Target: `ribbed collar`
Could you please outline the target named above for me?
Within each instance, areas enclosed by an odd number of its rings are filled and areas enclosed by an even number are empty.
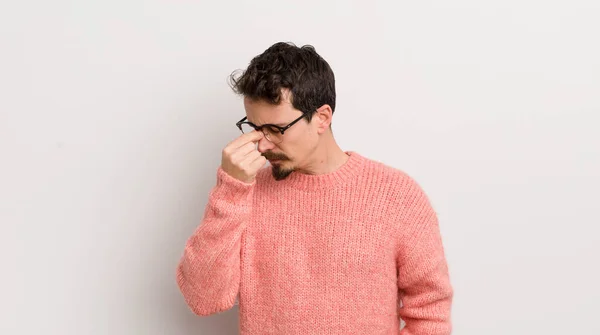
[[[299,189],[308,191],[326,188],[331,188],[349,182],[354,177],[360,174],[366,161],[365,157],[353,151],[344,151],[350,157],[344,164],[334,171],[323,174],[307,174],[295,171],[290,174],[287,178],[278,182],[278,186],[285,187],[293,187]]]

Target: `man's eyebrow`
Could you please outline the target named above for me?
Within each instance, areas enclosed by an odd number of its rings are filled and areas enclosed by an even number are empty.
[[[287,126],[288,123],[265,123],[267,124],[271,124],[283,127],[286,126]],[[253,122],[248,119],[248,121],[254,124],[257,124]]]
[[[267,123],[269,122],[265,123],[266,124],[270,124],[280,126],[282,127],[287,125],[287,123]]]

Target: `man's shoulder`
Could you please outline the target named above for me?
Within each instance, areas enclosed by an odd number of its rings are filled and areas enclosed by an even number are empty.
[[[389,206],[391,211],[388,215],[393,215],[393,212],[399,213],[407,209],[418,207],[420,208],[430,206],[429,202],[429,198],[424,190],[414,177],[403,169],[390,164],[375,160],[369,159],[370,168],[364,170],[371,171],[369,178],[370,182],[369,189],[374,190],[380,190],[380,196],[384,197]]]
[[[371,158],[364,157],[367,163],[364,172],[369,175],[370,182],[381,183],[388,185],[393,188],[400,188],[414,182],[414,179],[403,169],[391,164]]]

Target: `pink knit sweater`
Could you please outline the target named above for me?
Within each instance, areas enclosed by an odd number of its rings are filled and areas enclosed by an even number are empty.
[[[246,183],[233,178],[218,167],[216,184],[211,191],[202,221],[187,243],[177,271],[177,282],[187,303],[195,314],[205,316],[230,309],[239,296],[240,333],[246,335],[291,334],[358,334],[362,335],[391,334],[412,335],[451,334],[450,314],[453,291],[450,281],[436,215],[423,191],[413,179],[401,171],[348,150],[349,160],[334,172],[318,175],[311,175],[294,172],[285,180],[277,181],[270,175],[270,166],[262,167],[253,183]],[[400,317],[406,324],[400,331]]]

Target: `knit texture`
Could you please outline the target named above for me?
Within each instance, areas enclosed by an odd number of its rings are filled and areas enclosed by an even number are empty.
[[[424,192],[414,180],[402,171],[367,158],[353,151],[346,151],[350,158],[340,168],[327,174],[313,175],[294,172],[281,182],[271,176],[270,165],[261,169],[252,183],[240,182],[218,167],[216,185],[211,190],[202,221],[187,242],[177,270],[177,282],[186,302],[194,313],[205,316],[230,309],[239,297],[240,334],[246,335],[285,334],[317,335],[354,334],[446,335],[451,333],[450,311],[453,294],[436,214]],[[400,331],[400,319],[404,320],[405,326]]]

